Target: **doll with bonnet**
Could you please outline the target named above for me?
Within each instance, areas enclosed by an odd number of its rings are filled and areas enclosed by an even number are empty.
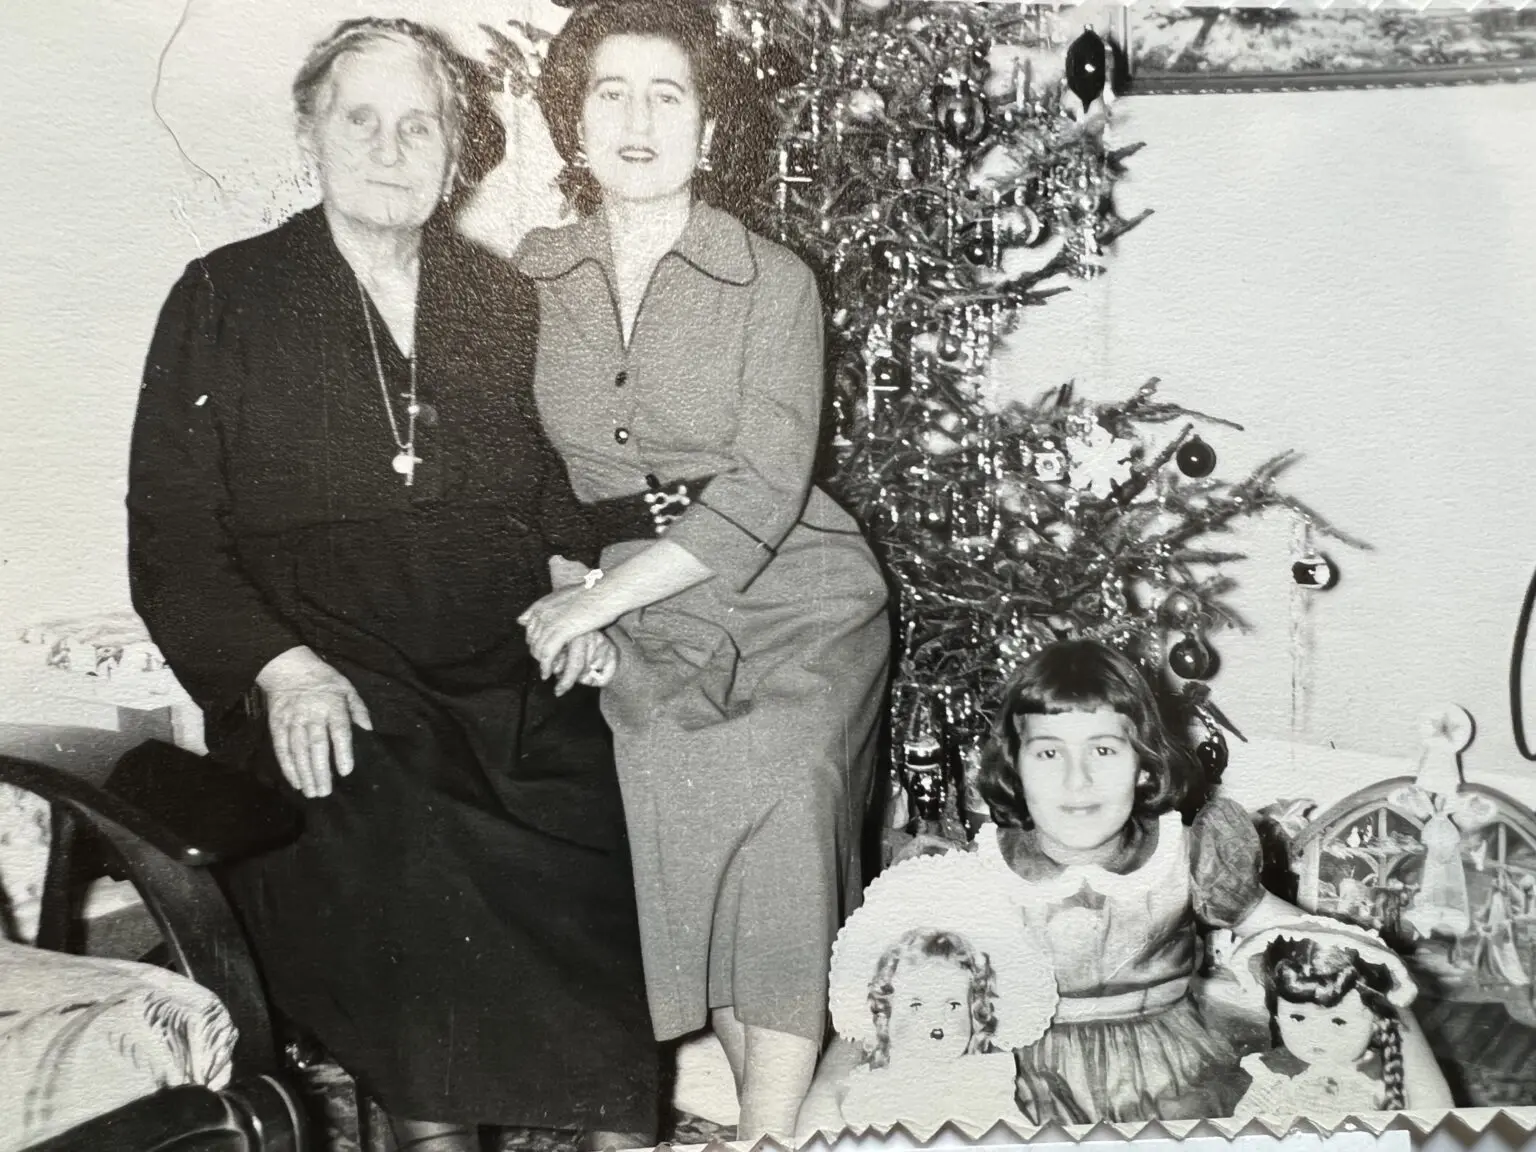
[[[1241,1065],[1253,1081],[1234,1111],[1239,1118],[1396,1111],[1414,1103],[1413,1086],[1405,1081],[1403,1050],[1404,1018],[1417,990],[1400,958],[1373,932],[1341,922],[1312,917],[1255,934],[1234,951],[1231,962],[1241,981],[1262,993],[1269,1013],[1274,1050],[1245,1057]]]
[[[1049,1025],[1058,999],[1046,948],[971,855],[953,854],[943,857],[918,857],[889,869],[868,888],[864,903],[839,933],[834,949],[830,977],[831,1016],[838,1034],[862,1050],[862,1061],[849,1076],[839,1101],[844,1123],[856,1130],[902,1125],[924,1135],[951,1121],[985,1131],[1000,1121],[1028,1124],[1015,1101],[1015,1048],[1037,1041]]]

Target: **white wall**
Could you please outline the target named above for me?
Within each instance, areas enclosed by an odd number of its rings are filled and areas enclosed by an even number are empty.
[[[1536,163],[1527,140],[1536,117],[1536,84],[1490,88],[1128,99],[1116,108],[1120,137],[1147,141],[1120,198],[1127,209],[1152,205],[1158,214],[1119,244],[1109,275],[1034,311],[993,374],[1000,388],[1031,392],[1075,375],[1095,398],[1117,397],[1155,373],[1171,397],[1244,423],[1246,433],[1211,432],[1228,475],[1288,446],[1307,453],[1289,481],[1298,494],[1377,547],[1368,555],[1337,551],[1345,581],[1311,601],[1312,643],[1300,655],[1305,688],[1293,711],[1289,524],[1277,520],[1239,538],[1252,551],[1235,604],[1256,624],[1252,636],[1221,638],[1220,699],[1241,727],[1259,737],[1305,739],[1383,755],[1412,755],[1416,714],[1449,699],[1469,707],[1482,726],[1468,766],[1499,770],[1515,764],[1505,699],[1508,643],[1528,567],[1536,563],[1527,462],[1536,458],[1536,194]],[[222,190],[187,164],[149,106],[158,56],[184,10],[177,0],[31,2],[0,13],[0,105],[7,109],[1,170],[0,345],[5,351],[0,417],[0,628],[52,615],[123,606],[123,465],[142,356],[163,291],[196,252],[262,228],[307,199],[288,127],[286,85],[306,45],[338,18],[376,8],[365,0],[250,4],[236,0],[194,0],[166,59],[158,106],[190,155],[219,179]],[[502,249],[556,209],[547,185],[554,163],[534,117],[513,116],[517,171],[499,172],[472,215],[471,230]],[[402,15],[435,10],[467,49],[482,46],[476,25],[519,13],[515,4],[462,0],[458,4],[394,3]]]
[[[1120,397],[1149,375],[1161,376],[1166,396],[1245,424],[1247,432],[1210,431],[1224,473],[1235,477],[1270,454],[1294,446],[1306,455],[1287,481],[1298,496],[1376,548],[1368,554],[1333,548],[1344,574],[1336,590],[1311,596],[1310,690],[1292,729],[1292,601],[1289,567],[1290,523],[1282,517],[1240,535],[1252,558],[1236,572],[1244,587],[1233,601],[1256,627],[1251,635],[1220,637],[1219,699],[1245,731],[1379,753],[1413,755],[1418,712],[1452,700],[1470,709],[1481,726],[1468,766],[1527,769],[1515,754],[1506,699],[1509,647],[1524,583],[1536,561],[1532,462],[1536,454],[1536,163],[1536,85],[1359,92],[1142,97],[1118,105],[1118,137],[1146,141],[1121,198],[1128,211],[1152,206],[1157,214],[1120,242],[1109,274],[1032,313],[994,374],[999,386],[1028,391],[1075,375],[1095,398]]]

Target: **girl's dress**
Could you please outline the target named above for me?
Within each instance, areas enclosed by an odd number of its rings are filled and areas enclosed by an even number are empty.
[[[1189,990],[1197,961],[1197,925],[1226,929],[1241,921],[1264,895],[1259,879],[1261,846],[1248,814],[1234,802],[1218,798],[1205,806],[1188,829],[1177,813],[1129,823],[1119,851],[1107,865],[1061,867],[1040,851],[1034,831],[985,826],[978,836],[978,852],[1014,877],[1017,906],[1048,939],[1060,997],[1054,1023],[1041,1040],[1017,1053],[1019,1106],[1039,1123],[1123,1122],[1229,1116],[1243,1086],[1235,1055],[1224,1038],[1211,1032]]]

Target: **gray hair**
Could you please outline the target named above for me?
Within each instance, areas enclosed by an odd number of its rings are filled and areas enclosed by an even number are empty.
[[[322,96],[338,60],[347,53],[362,52],[377,44],[388,43],[413,47],[421,54],[442,89],[442,113],[445,131],[454,156],[462,150],[468,112],[468,82],[455,51],[445,37],[435,30],[403,18],[363,17],[342,22],[327,36],[313,46],[294,79],[292,89],[295,111],[301,123],[309,121],[322,111]]]

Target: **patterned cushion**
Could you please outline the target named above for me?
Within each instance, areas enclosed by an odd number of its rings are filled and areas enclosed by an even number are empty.
[[[0,940],[0,1085],[0,1152],[14,1152],[165,1087],[194,1083],[220,1089],[228,1082],[236,1031],[223,1005],[206,989],[163,969],[125,961],[59,955]]]

